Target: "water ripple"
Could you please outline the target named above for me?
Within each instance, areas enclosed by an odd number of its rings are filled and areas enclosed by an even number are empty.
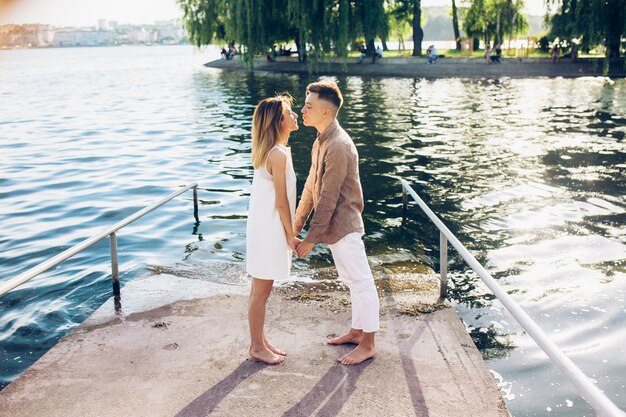
[[[366,246],[372,259],[385,259],[390,268],[405,268],[408,259],[437,267],[439,233],[413,205],[404,224],[398,178],[405,178],[509,291],[608,394],[625,408],[624,397],[615,398],[626,374],[623,346],[626,312],[623,307],[626,257],[626,171],[624,139],[626,132],[626,82],[597,78],[565,79],[436,80],[337,76],[346,100],[339,120],[356,142],[365,197]],[[200,225],[193,220],[191,197],[187,193],[120,231],[118,238],[122,284],[146,273],[148,264],[187,273],[203,262],[241,263],[245,255],[245,223],[252,172],[249,159],[251,118],[256,102],[281,90],[293,93],[299,110],[309,77],[280,74],[229,73],[201,67],[209,55],[186,47],[154,47],[150,48],[88,48],[0,51],[0,100],[10,103],[11,117],[0,116],[0,280],[6,280],[51,257],[191,181],[199,181]],[[111,291],[108,241],[103,241],[0,299],[0,387],[6,384],[106,300]],[[544,415],[549,406],[553,415],[590,414],[584,403],[561,378],[465,264],[450,251],[451,296],[470,333],[497,375],[509,406],[516,416]],[[304,126],[290,138],[300,191],[307,173],[314,132]],[[319,245],[308,259],[294,262],[297,271],[312,270],[332,264],[328,249]]]

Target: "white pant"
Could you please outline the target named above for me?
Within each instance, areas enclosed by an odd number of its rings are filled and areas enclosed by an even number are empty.
[[[379,300],[371,271],[368,263],[364,245],[360,233],[350,233],[335,243],[329,245],[339,277],[349,287],[352,306],[352,328],[361,329],[365,332],[374,332],[379,330]]]

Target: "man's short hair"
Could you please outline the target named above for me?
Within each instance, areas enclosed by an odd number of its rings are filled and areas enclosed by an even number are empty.
[[[317,93],[320,99],[325,100],[335,105],[339,110],[343,103],[343,96],[336,83],[329,81],[318,81],[308,85],[306,90],[306,94],[313,93]]]

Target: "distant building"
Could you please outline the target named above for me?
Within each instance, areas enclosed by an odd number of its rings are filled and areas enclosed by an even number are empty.
[[[179,44],[188,42],[188,36],[181,19],[176,19],[157,22],[153,25],[145,25],[139,26],[128,24],[120,25],[115,21],[109,22],[105,19],[99,19],[97,27],[88,27],[84,28],[70,27],[56,28],[49,25],[34,25],[30,24],[22,25],[0,25],[0,47],[48,47],[100,46],[130,44]]]
[[[145,43],[147,38],[146,30],[144,28],[140,27],[138,28],[134,28],[130,30],[129,29],[126,33],[127,38],[130,43]]]
[[[158,32],[157,42],[163,44],[178,44],[187,40],[187,34],[181,19],[172,19],[174,20],[163,21],[159,21],[155,22],[155,28]]]
[[[58,29],[55,34],[53,45],[58,47],[79,46],[102,46],[114,44],[114,35],[112,31],[108,30],[83,29],[71,28],[65,28],[63,29]]]

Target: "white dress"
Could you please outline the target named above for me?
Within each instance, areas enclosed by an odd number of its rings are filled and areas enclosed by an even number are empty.
[[[275,202],[276,197],[273,179],[266,166],[267,161],[261,168],[254,170],[246,231],[246,271],[254,278],[273,280],[289,279],[291,265],[292,253],[289,248],[282,223]],[[282,152],[287,156],[286,175],[286,185],[290,211],[293,223],[295,219],[296,187],[296,178],[292,161],[290,148],[283,145],[276,145],[270,152]]]

